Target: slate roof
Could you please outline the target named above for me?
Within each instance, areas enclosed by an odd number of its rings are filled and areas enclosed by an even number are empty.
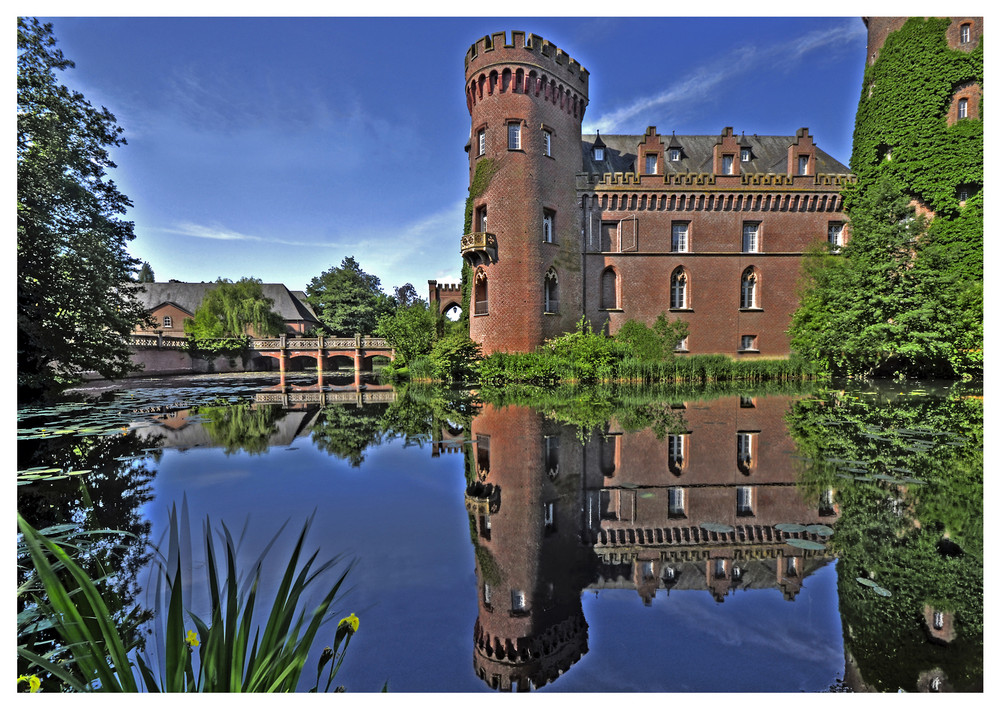
[[[605,161],[593,161],[593,146],[598,135],[582,135],[581,147],[582,157],[582,172],[600,174],[610,172],[637,172],[637,147],[643,141],[644,135],[599,135],[605,146]],[[740,163],[740,173],[763,174],[787,174],[788,147],[797,141],[795,136],[761,136],[744,134],[739,141],[741,145],[748,145],[752,151],[752,160]],[[668,146],[679,144],[682,150],[682,160],[674,162],[664,159],[664,171],[671,173],[712,173],[713,148],[722,138],[718,135],[669,135],[660,134],[661,141]],[[816,152],[816,174],[850,174],[850,169],[817,147]]]
[[[167,302],[172,303],[193,314],[209,291],[218,285],[214,282],[191,283],[187,282],[159,282],[140,284],[146,289],[136,295],[147,311],[151,311]],[[274,301],[273,309],[286,321],[305,321],[319,323],[318,319],[306,301],[306,294],[301,291],[291,291],[281,283],[261,284],[264,295]]]

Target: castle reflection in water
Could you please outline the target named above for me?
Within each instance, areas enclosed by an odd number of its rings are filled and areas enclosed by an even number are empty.
[[[828,552],[788,545],[790,539],[825,541],[824,535],[776,527],[821,525],[832,527],[839,514],[832,489],[806,493],[797,483],[798,464],[784,418],[796,396],[762,397],[728,396],[673,405],[671,431],[629,430],[614,420],[590,432],[582,444],[577,428],[557,423],[531,407],[483,405],[473,417],[470,431],[442,424],[433,439],[430,455],[463,455],[469,484],[464,497],[476,559],[478,614],[473,633],[473,664],[476,675],[491,689],[526,691],[546,685],[564,673],[588,651],[588,626],[581,607],[584,590],[633,589],[648,606],[656,595],[687,589],[709,594],[720,604],[737,589],[777,589],[792,603],[805,578],[834,559]],[[313,430],[323,406],[367,406],[396,400],[390,387],[327,389],[311,386],[258,392],[255,407],[281,406],[281,416],[271,424],[261,447],[289,445],[298,437]],[[155,424],[134,425],[138,436],[156,436],[161,446],[180,449],[219,445],[188,408],[157,416]]]
[[[813,533],[781,531],[776,525],[831,525],[838,515],[831,490],[806,495],[798,485],[793,447],[783,418],[794,397],[755,398],[732,396],[676,406],[680,430],[657,437],[652,430],[626,431],[614,421],[581,444],[575,429],[554,423],[530,407],[485,405],[473,421],[467,466],[473,480],[465,495],[475,549],[480,611],[474,629],[473,661],[476,673],[492,689],[526,691],[550,683],[588,652],[588,627],[581,608],[583,590],[634,589],[648,606],[656,594],[679,590],[703,590],[720,602],[737,589],[779,588],[785,599],[793,602],[806,576],[833,559],[828,552],[788,545],[788,538],[824,540]]]

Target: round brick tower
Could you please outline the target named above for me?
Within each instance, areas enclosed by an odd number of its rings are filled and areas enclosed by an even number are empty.
[[[509,42],[504,32],[483,37],[470,47],[465,58],[466,99],[471,116],[469,229],[462,238],[461,253],[474,271],[470,304],[470,337],[481,345],[485,355],[498,351],[531,351],[545,339],[572,329],[582,310],[580,219],[574,182],[581,167],[581,123],[588,100],[588,72],[556,46],[540,37],[514,31]]]

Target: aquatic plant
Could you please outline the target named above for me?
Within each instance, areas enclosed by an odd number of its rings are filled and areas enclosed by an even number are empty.
[[[296,690],[309,652],[350,569],[342,571],[311,613],[300,608],[310,587],[340,561],[336,558],[316,565],[318,550],[299,565],[311,519],[303,525],[263,625],[255,619],[263,558],[281,533],[280,529],[253,566],[251,575],[244,583],[237,571],[236,546],[228,529],[223,523],[224,557],[220,566],[209,519],[204,526],[209,612],[204,619],[190,611],[181,564],[181,534],[176,507],[171,510],[167,561],[160,560],[157,587],[166,582],[166,620],[162,633],[151,636],[161,644],[162,664],[152,661],[148,650],[140,649],[141,630],[133,617],[117,625],[91,577],[76,563],[62,546],[37,531],[18,513],[18,526],[46,595],[29,592],[61,641],[63,658],[57,662],[51,652],[40,654],[22,644],[17,654],[28,661],[31,669],[50,676],[71,691],[138,692],[285,692]],[[332,647],[321,655],[313,691],[317,690],[323,668],[330,660],[326,690],[335,676],[359,622],[353,614],[339,623]]]

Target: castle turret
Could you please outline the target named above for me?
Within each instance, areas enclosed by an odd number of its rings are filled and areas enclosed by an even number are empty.
[[[575,177],[581,166],[581,124],[588,101],[588,72],[556,46],[536,35],[516,31],[485,36],[470,47],[465,58],[466,98],[471,117],[470,166],[470,195],[467,210],[467,228],[461,243],[462,255],[474,272],[470,308],[470,336],[489,354],[496,351],[529,351],[546,339],[570,330],[582,311],[580,247],[581,220],[576,198]]]

